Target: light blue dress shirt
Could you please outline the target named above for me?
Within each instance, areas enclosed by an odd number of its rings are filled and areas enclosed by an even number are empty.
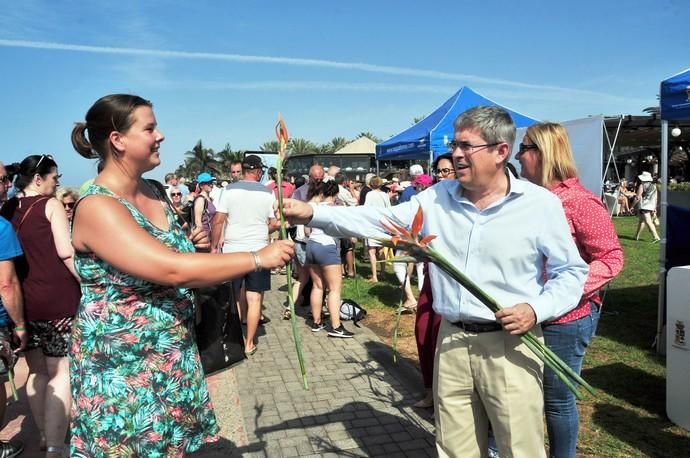
[[[457,180],[446,180],[414,196],[411,201],[386,209],[371,207],[316,207],[310,225],[321,228],[332,236],[387,237],[379,221],[388,216],[392,216],[409,227],[419,206],[424,210],[423,235],[438,235],[431,245],[505,308],[525,301],[534,309],[538,323],[555,319],[574,308],[581,297],[589,267],[581,258],[575,245],[561,204],[558,198],[546,189],[510,176],[510,192],[481,212],[462,194],[462,187]],[[434,265],[429,264],[434,310],[449,321],[482,322],[495,321],[495,316],[490,310],[455,281]]]

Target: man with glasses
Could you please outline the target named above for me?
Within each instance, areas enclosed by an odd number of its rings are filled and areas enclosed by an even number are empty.
[[[491,421],[501,456],[545,458],[543,420],[542,363],[518,338],[529,330],[540,336],[539,323],[556,318],[577,306],[588,270],[572,239],[562,206],[557,197],[545,189],[512,177],[506,170],[515,136],[515,126],[509,114],[499,107],[479,106],[466,111],[454,122],[454,138],[451,143],[456,179],[443,181],[412,198],[411,202],[386,209],[367,207],[313,207],[292,201],[286,203],[286,214],[292,222],[309,224],[335,236],[387,236],[380,225],[381,217],[395,218],[409,228],[418,208],[424,209],[423,236],[438,235],[430,244],[505,308],[494,314],[435,265],[429,265],[434,311],[443,318],[439,331],[434,372],[434,397],[437,451],[439,456],[485,456],[488,445],[488,425]]]
[[[11,224],[0,216],[0,382],[7,381],[8,371],[12,369],[17,353],[25,349],[28,342],[28,336],[25,326],[22,295],[19,281],[15,270],[14,259],[22,255],[22,250]],[[0,456],[18,456],[24,448],[22,443],[17,441],[0,442]],[[7,192],[11,184],[4,165],[0,161],[0,202],[4,202],[7,197]],[[0,392],[0,429],[3,425],[5,409],[7,398],[4,387]],[[12,340],[19,342],[19,347],[13,350],[11,344]],[[10,319],[14,326],[11,332],[9,327]]]
[[[7,173],[4,163],[0,162],[0,207],[7,201],[8,197],[8,192],[12,186],[12,181],[10,177]]]

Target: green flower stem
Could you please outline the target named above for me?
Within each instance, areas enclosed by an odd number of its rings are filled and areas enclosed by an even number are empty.
[[[404,240],[398,242],[397,247],[408,251],[411,256],[396,258],[392,261],[411,262],[426,260],[437,265],[491,310],[495,313],[503,308],[495,299],[486,293],[470,279],[461,272],[442,255],[429,246],[423,247],[415,243]],[[578,374],[564,362],[535,336],[532,332],[528,331],[520,336],[521,341],[525,343],[531,351],[545,363],[568,387],[579,400],[583,397],[572,382],[573,381],[582,386],[589,392],[595,396],[595,390]],[[390,246],[390,241],[384,241]]]
[[[292,332],[303,382],[304,389],[309,390],[307,375],[302,350],[300,334],[298,333],[292,284],[292,266],[289,262],[286,267],[288,304],[290,311],[290,317]],[[277,174],[276,172],[280,223],[280,233],[281,239],[286,240],[288,239],[285,219],[283,211],[283,198],[282,179],[283,159],[279,157],[276,164]]]
[[[19,399],[14,378],[14,371],[11,367],[8,371],[8,380],[10,383],[10,385],[12,396],[15,402],[20,400]]]

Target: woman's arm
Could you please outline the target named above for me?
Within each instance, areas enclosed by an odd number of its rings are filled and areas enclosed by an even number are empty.
[[[166,246],[139,226],[125,207],[112,197],[95,195],[84,198],[75,214],[73,233],[73,245],[78,251],[91,252],[117,269],[135,277],[159,284],[180,287],[204,287],[214,285],[248,273],[258,268],[269,269],[280,267],[290,260],[294,252],[292,241],[278,241],[257,252],[257,258],[251,253],[217,254],[195,253],[177,253]]]
[[[203,215],[206,205],[206,198],[202,196],[199,196],[203,198],[195,198],[194,204],[194,227],[202,227],[202,219]]]
[[[56,198],[50,198],[46,204],[45,210],[46,214],[46,218],[50,221],[52,233],[56,249],[58,255],[72,275],[79,281],[80,279],[74,267],[73,259],[74,255],[74,250],[70,241],[69,222],[64,208]]]

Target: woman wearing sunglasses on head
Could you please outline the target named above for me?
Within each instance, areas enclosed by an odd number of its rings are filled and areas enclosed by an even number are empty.
[[[29,369],[27,392],[32,413],[40,433],[41,448],[48,451],[46,456],[61,456],[68,423],[69,408],[71,402],[67,353],[74,317],[80,300],[80,289],[73,261],[73,249],[70,243],[67,212],[62,204],[54,195],[60,179],[56,162],[49,155],[30,155],[21,162],[15,185],[21,196],[10,199],[2,208],[1,215],[12,222],[25,254],[17,263],[17,273],[23,290],[25,314],[29,336],[26,358]]]
[[[76,268],[83,280],[83,296],[77,316],[70,353],[70,370],[74,401],[71,419],[71,456],[91,456],[104,450],[118,456],[181,456],[199,449],[204,443],[217,440],[218,427],[210,400],[194,338],[194,313],[190,288],[212,286],[255,271],[283,266],[293,255],[293,242],[279,241],[259,251],[228,254],[194,253],[194,247],[208,249],[209,243],[203,228],[197,226],[187,238],[166,202],[162,185],[143,179],[142,175],[160,165],[160,146],[165,138],[158,127],[150,102],[134,95],[117,94],[101,97],[87,112],[85,122],[77,123],[72,133],[73,147],[84,157],[103,161],[103,169],[75,207],[72,233]]]
[[[550,190],[561,200],[571,232],[581,257],[589,265],[589,271],[581,298],[577,307],[554,321],[542,324],[545,344],[576,372],[580,373],[586,348],[595,334],[600,314],[601,301],[598,292],[621,271],[623,264],[623,252],[609,214],[600,199],[580,184],[567,132],[562,125],[554,123],[537,123],[528,128],[516,156],[521,166],[521,175],[531,182]],[[579,424],[579,417],[574,395],[552,370],[545,366],[543,383],[544,389],[544,402],[551,457],[575,458]]]

